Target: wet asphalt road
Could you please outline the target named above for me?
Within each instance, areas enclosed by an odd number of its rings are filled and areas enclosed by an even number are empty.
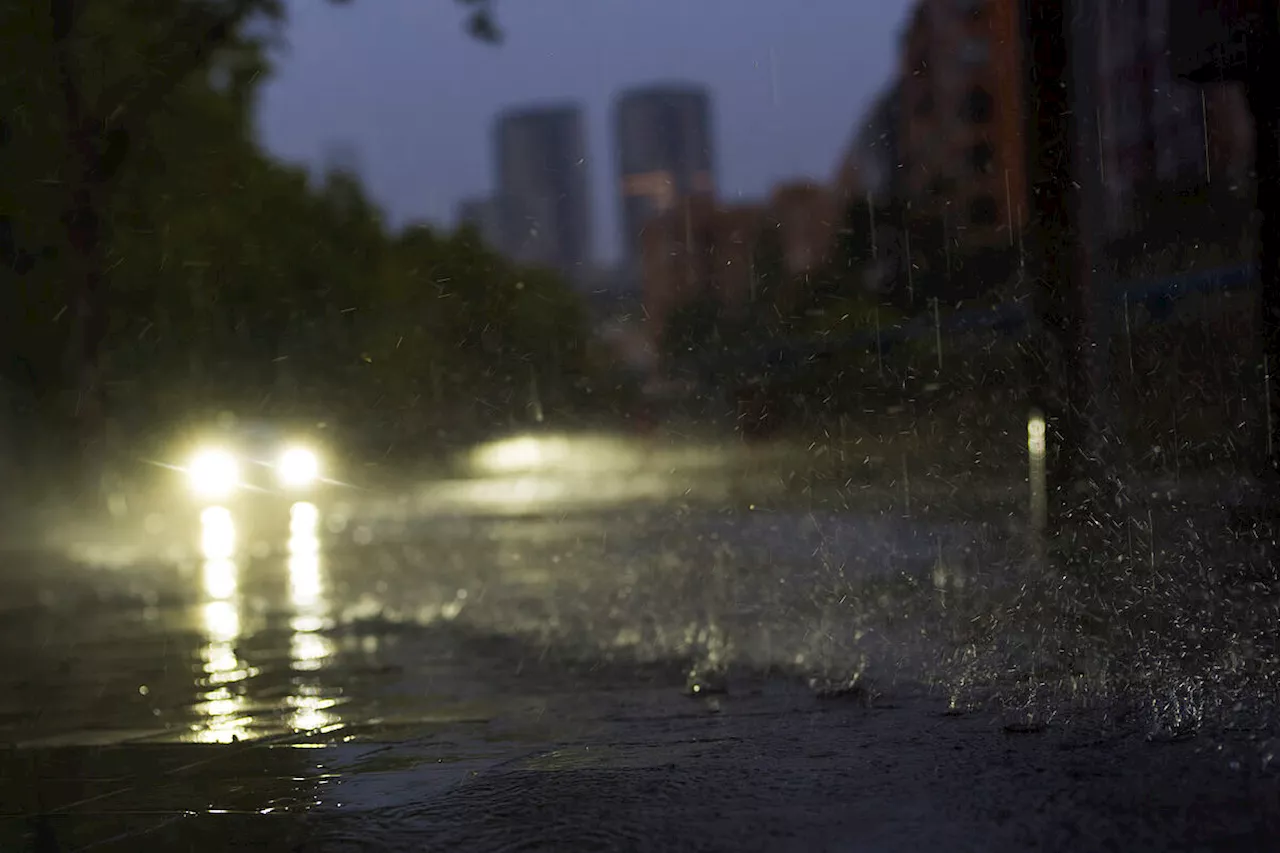
[[[946,597],[1009,545],[1001,527],[811,509],[782,495],[773,472],[726,459],[698,468],[669,459],[665,476],[587,476],[573,470],[488,476],[398,495],[365,495],[324,505],[280,504],[275,518],[226,507],[187,521],[136,519],[3,557],[0,642],[7,662],[0,691],[0,850],[660,849],[771,850],[1273,849],[1280,827],[1280,790],[1266,732],[1151,740],[1142,725],[1101,710],[1046,724],[1015,725],[997,708],[918,686],[941,634],[920,630],[958,605]],[[842,685],[870,672],[854,690],[822,700],[796,676]]]

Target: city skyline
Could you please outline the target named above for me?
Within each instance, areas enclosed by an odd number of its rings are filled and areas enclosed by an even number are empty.
[[[576,102],[546,101],[503,108],[492,120],[491,142],[494,152],[490,192],[463,197],[457,206],[455,225],[472,225],[498,250],[517,260],[585,274],[595,265],[594,237],[598,231],[590,202],[591,180],[585,168],[591,157],[582,134],[584,109]],[[648,219],[673,207],[678,199],[695,194],[716,194],[713,101],[706,88],[693,81],[654,81],[620,90],[611,105],[613,178],[611,185],[619,212],[621,265],[637,278],[641,232]]]
[[[857,121],[894,69],[897,40],[908,2],[816,0],[800,15],[788,4],[717,0],[692,5],[680,0],[578,4],[565,0],[503,5],[498,12],[506,37],[499,48],[475,43],[460,31],[463,12],[453,3],[388,0],[378,4],[291,4],[287,50],[274,57],[276,70],[258,108],[258,134],[272,152],[288,161],[318,165],[324,139],[349,138],[361,148],[369,192],[395,226],[414,221],[451,225],[463,198],[491,193],[488,135],[491,116],[514,105],[566,99],[580,103],[586,112],[597,262],[617,259],[619,246],[610,105],[619,91],[646,80],[698,80],[715,98],[719,191],[726,200],[764,198],[775,184],[797,178],[831,180]]]

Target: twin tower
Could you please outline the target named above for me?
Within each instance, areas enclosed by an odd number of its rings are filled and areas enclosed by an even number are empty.
[[[588,147],[583,111],[578,105],[549,105],[506,111],[496,118],[493,135],[496,192],[483,211],[473,209],[462,214],[483,230],[499,250],[520,262],[560,269],[573,277],[592,263],[592,219]],[[639,258],[641,233],[646,222],[688,195],[714,193],[715,162],[712,136],[710,96],[702,87],[681,84],[652,86],[624,91],[615,101],[613,119],[615,161],[624,265],[633,269]]]

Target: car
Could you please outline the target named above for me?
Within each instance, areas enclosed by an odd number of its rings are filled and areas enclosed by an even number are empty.
[[[188,497],[202,508],[210,506],[249,507],[276,504],[288,506],[301,501],[313,502],[335,485],[319,441],[302,431],[290,430],[268,424],[237,425],[217,430],[195,442],[183,464],[176,466],[183,477]]]

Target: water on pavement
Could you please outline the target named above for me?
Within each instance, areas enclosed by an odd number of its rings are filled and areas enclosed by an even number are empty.
[[[552,771],[560,839],[643,848],[656,818],[592,827],[610,804],[649,802],[687,834],[711,813],[754,815],[754,820],[718,821],[714,849],[761,847],[759,815],[790,807],[787,835],[768,849],[838,838],[864,818],[835,816],[840,796],[887,797],[897,829],[864,849],[903,849],[904,828],[962,797],[955,786],[999,755],[1023,769],[994,783],[1007,794],[1043,775],[1049,747],[1001,747],[1001,737],[1055,727],[1055,749],[1111,742],[1127,731],[1180,748],[1228,695],[1264,669],[1243,630],[1190,673],[1153,654],[1144,667],[1165,679],[1137,709],[1086,700],[1119,695],[1121,674],[1051,629],[1066,586],[1050,584],[1028,594],[1026,556],[1006,512],[954,521],[896,504],[881,512],[837,511],[788,479],[786,461],[759,454],[642,451],[598,442],[580,449],[522,444],[477,453],[475,475],[388,493],[352,493],[329,502],[280,504],[273,519],[228,506],[116,522],[39,548],[5,554],[0,644],[11,661],[0,697],[0,739],[8,744],[3,778],[41,780],[9,791],[0,840],[56,835],[63,850],[105,841],[127,850],[182,830],[184,815],[226,816],[209,831],[279,849],[284,837],[313,837],[317,813],[376,813],[382,850],[405,821],[443,843],[486,850],[513,845],[516,828],[536,823],[526,799]],[[1273,742],[1261,726],[1210,766],[1222,772],[1270,773]],[[1275,820],[1256,809],[1277,788],[1238,789],[1221,806],[1249,831]],[[904,758],[904,737],[932,756],[973,746],[973,756],[925,782],[920,757]],[[921,710],[926,700],[953,714],[995,708],[979,727]],[[975,819],[971,801],[963,819],[922,824],[915,841]],[[1012,822],[988,850],[1045,829]],[[1115,796],[1137,797],[1134,778],[1103,774]],[[354,844],[370,824],[323,823]],[[1170,806],[1205,794],[1196,787],[1162,793]],[[1243,658],[1234,682],[1221,681],[1230,654]],[[1069,784],[1058,767],[1038,797]],[[1258,708],[1228,701],[1237,722]],[[906,761],[914,769],[898,774],[876,763]],[[777,772],[772,783],[751,782],[750,772]],[[1184,752],[1135,764],[1193,760]],[[928,700],[907,684],[935,685]]]

